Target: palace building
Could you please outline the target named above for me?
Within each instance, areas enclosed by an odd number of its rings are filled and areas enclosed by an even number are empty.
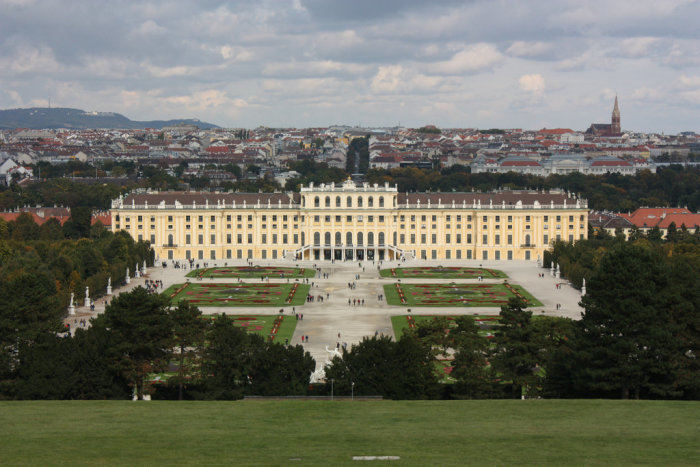
[[[396,187],[364,184],[358,185],[349,180],[343,183],[302,186],[300,193],[135,192],[112,201],[112,231],[125,230],[135,239],[150,242],[158,258],[176,260],[244,259],[261,260],[269,259],[358,260],[413,258],[437,260],[465,259],[486,260],[538,260],[553,240],[573,241],[588,237],[588,202],[564,191],[497,191],[485,193],[399,193]]]

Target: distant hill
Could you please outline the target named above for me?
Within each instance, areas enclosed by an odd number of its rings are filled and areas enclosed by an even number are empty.
[[[0,110],[0,129],[28,128],[33,129],[53,129],[57,128],[76,129],[104,128],[111,129],[136,129],[149,128],[160,129],[165,126],[184,124],[196,125],[201,129],[219,128],[218,126],[195,119],[158,120],[148,121],[133,121],[121,114],[110,112],[88,112],[79,109],[65,108],[23,108],[15,109]]]

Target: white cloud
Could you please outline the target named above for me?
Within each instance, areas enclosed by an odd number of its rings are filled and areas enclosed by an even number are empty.
[[[169,67],[162,67],[147,63],[143,63],[142,66],[148,71],[150,75],[156,78],[166,78],[178,76],[185,76],[194,74],[197,71],[194,68],[182,65]]]
[[[659,89],[647,87],[641,87],[633,90],[631,97],[634,99],[647,102],[652,101],[664,99],[667,95]]]
[[[346,78],[360,74],[368,70],[369,66],[350,63],[343,63],[338,61],[328,60],[322,61],[306,61],[278,62],[266,64],[262,70],[262,74],[268,76],[277,76],[282,78],[289,77],[297,77],[304,76],[308,77],[330,75],[341,75]]]
[[[493,44],[479,43],[473,45],[467,46],[455,54],[450,60],[427,65],[430,73],[437,74],[456,75],[475,72],[492,68],[502,61],[504,57]]]
[[[416,72],[415,70],[398,65],[392,65],[390,66],[381,66],[371,81],[370,87],[373,92],[380,94],[421,93],[432,91],[439,92],[441,86],[444,82],[443,78],[434,76],[430,76]]]
[[[550,52],[553,48],[553,44],[542,42],[537,42],[515,41],[506,51],[507,54],[518,57],[533,57],[542,55]]]
[[[168,104],[175,104],[184,106],[189,111],[201,112],[207,110],[222,107],[227,107],[242,108],[247,107],[248,103],[244,100],[240,98],[229,98],[226,93],[215,89],[198,91],[188,95],[173,96],[164,98],[163,101]]]
[[[405,72],[402,66],[398,65],[386,66],[379,67],[377,74],[372,78],[371,87],[374,92],[385,93],[390,93],[397,92],[404,81]]]
[[[61,71],[63,68],[56,59],[53,50],[47,46],[41,46],[37,47],[29,45],[21,45],[15,52],[13,56],[9,57],[0,57],[0,74],[9,72],[16,74],[37,73],[55,73]]]
[[[528,74],[520,77],[519,82],[519,86],[522,91],[533,94],[538,96],[543,94],[545,89],[545,82],[544,77],[540,74]]]
[[[161,26],[153,20],[150,19],[140,24],[138,28],[136,29],[136,33],[140,35],[146,35],[161,34],[167,31],[164,27]]]
[[[621,41],[620,46],[620,50],[625,56],[632,57],[643,57],[649,55],[651,48],[660,42],[660,39],[652,37],[635,37],[633,38],[628,38]]]
[[[229,45],[225,45],[218,48],[219,53],[224,60],[236,62],[250,61],[254,58],[254,54],[251,50],[240,47],[237,47]]]
[[[615,61],[611,59],[597,55],[590,51],[586,51],[580,55],[559,61],[556,67],[557,70],[564,71],[584,71],[599,70],[607,71],[612,70],[615,66]]]
[[[700,86],[700,76],[697,75],[689,76],[682,74],[679,79],[680,84],[687,87],[691,87]]]

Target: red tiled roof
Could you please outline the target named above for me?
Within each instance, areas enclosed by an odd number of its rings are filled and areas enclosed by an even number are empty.
[[[661,219],[657,225],[658,227],[663,229],[667,228],[671,223],[675,223],[676,227],[680,229],[683,224],[687,228],[695,228],[696,226],[700,226],[700,214],[671,214],[662,219]]]
[[[54,218],[58,220],[62,226],[70,217],[70,215],[62,216],[53,216],[41,217],[35,213],[29,212],[28,214],[32,216],[36,224],[41,225],[49,220],[49,219]],[[0,214],[0,218],[4,219],[5,221],[10,222],[16,220],[24,212],[2,212]]]
[[[662,217],[678,214],[688,215],[692,214],[688,209],[684,208],[640,208],[629,214],[621,214],[621,216],[629,220],[638,227],[655,227],[662,219]]]
[[[91,220],[91,225],[93,225],[98,221],[99,221],[106,227],[112,226],[111,225],[111,214],[109,212],[105,213],[93,214]]]
[[[510,166],[541,166],[537,161],[531,160],[512,160],[508,161],[505,161],[501,163],[502,168],[503,167]]]

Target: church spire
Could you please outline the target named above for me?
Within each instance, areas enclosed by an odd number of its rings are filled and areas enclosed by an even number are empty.
[[[612,134],[621,134],[620,112],[618,104],[618,98],[616,94],[614,105],[614,108],[612,114],[611,128],[610,129]]]

